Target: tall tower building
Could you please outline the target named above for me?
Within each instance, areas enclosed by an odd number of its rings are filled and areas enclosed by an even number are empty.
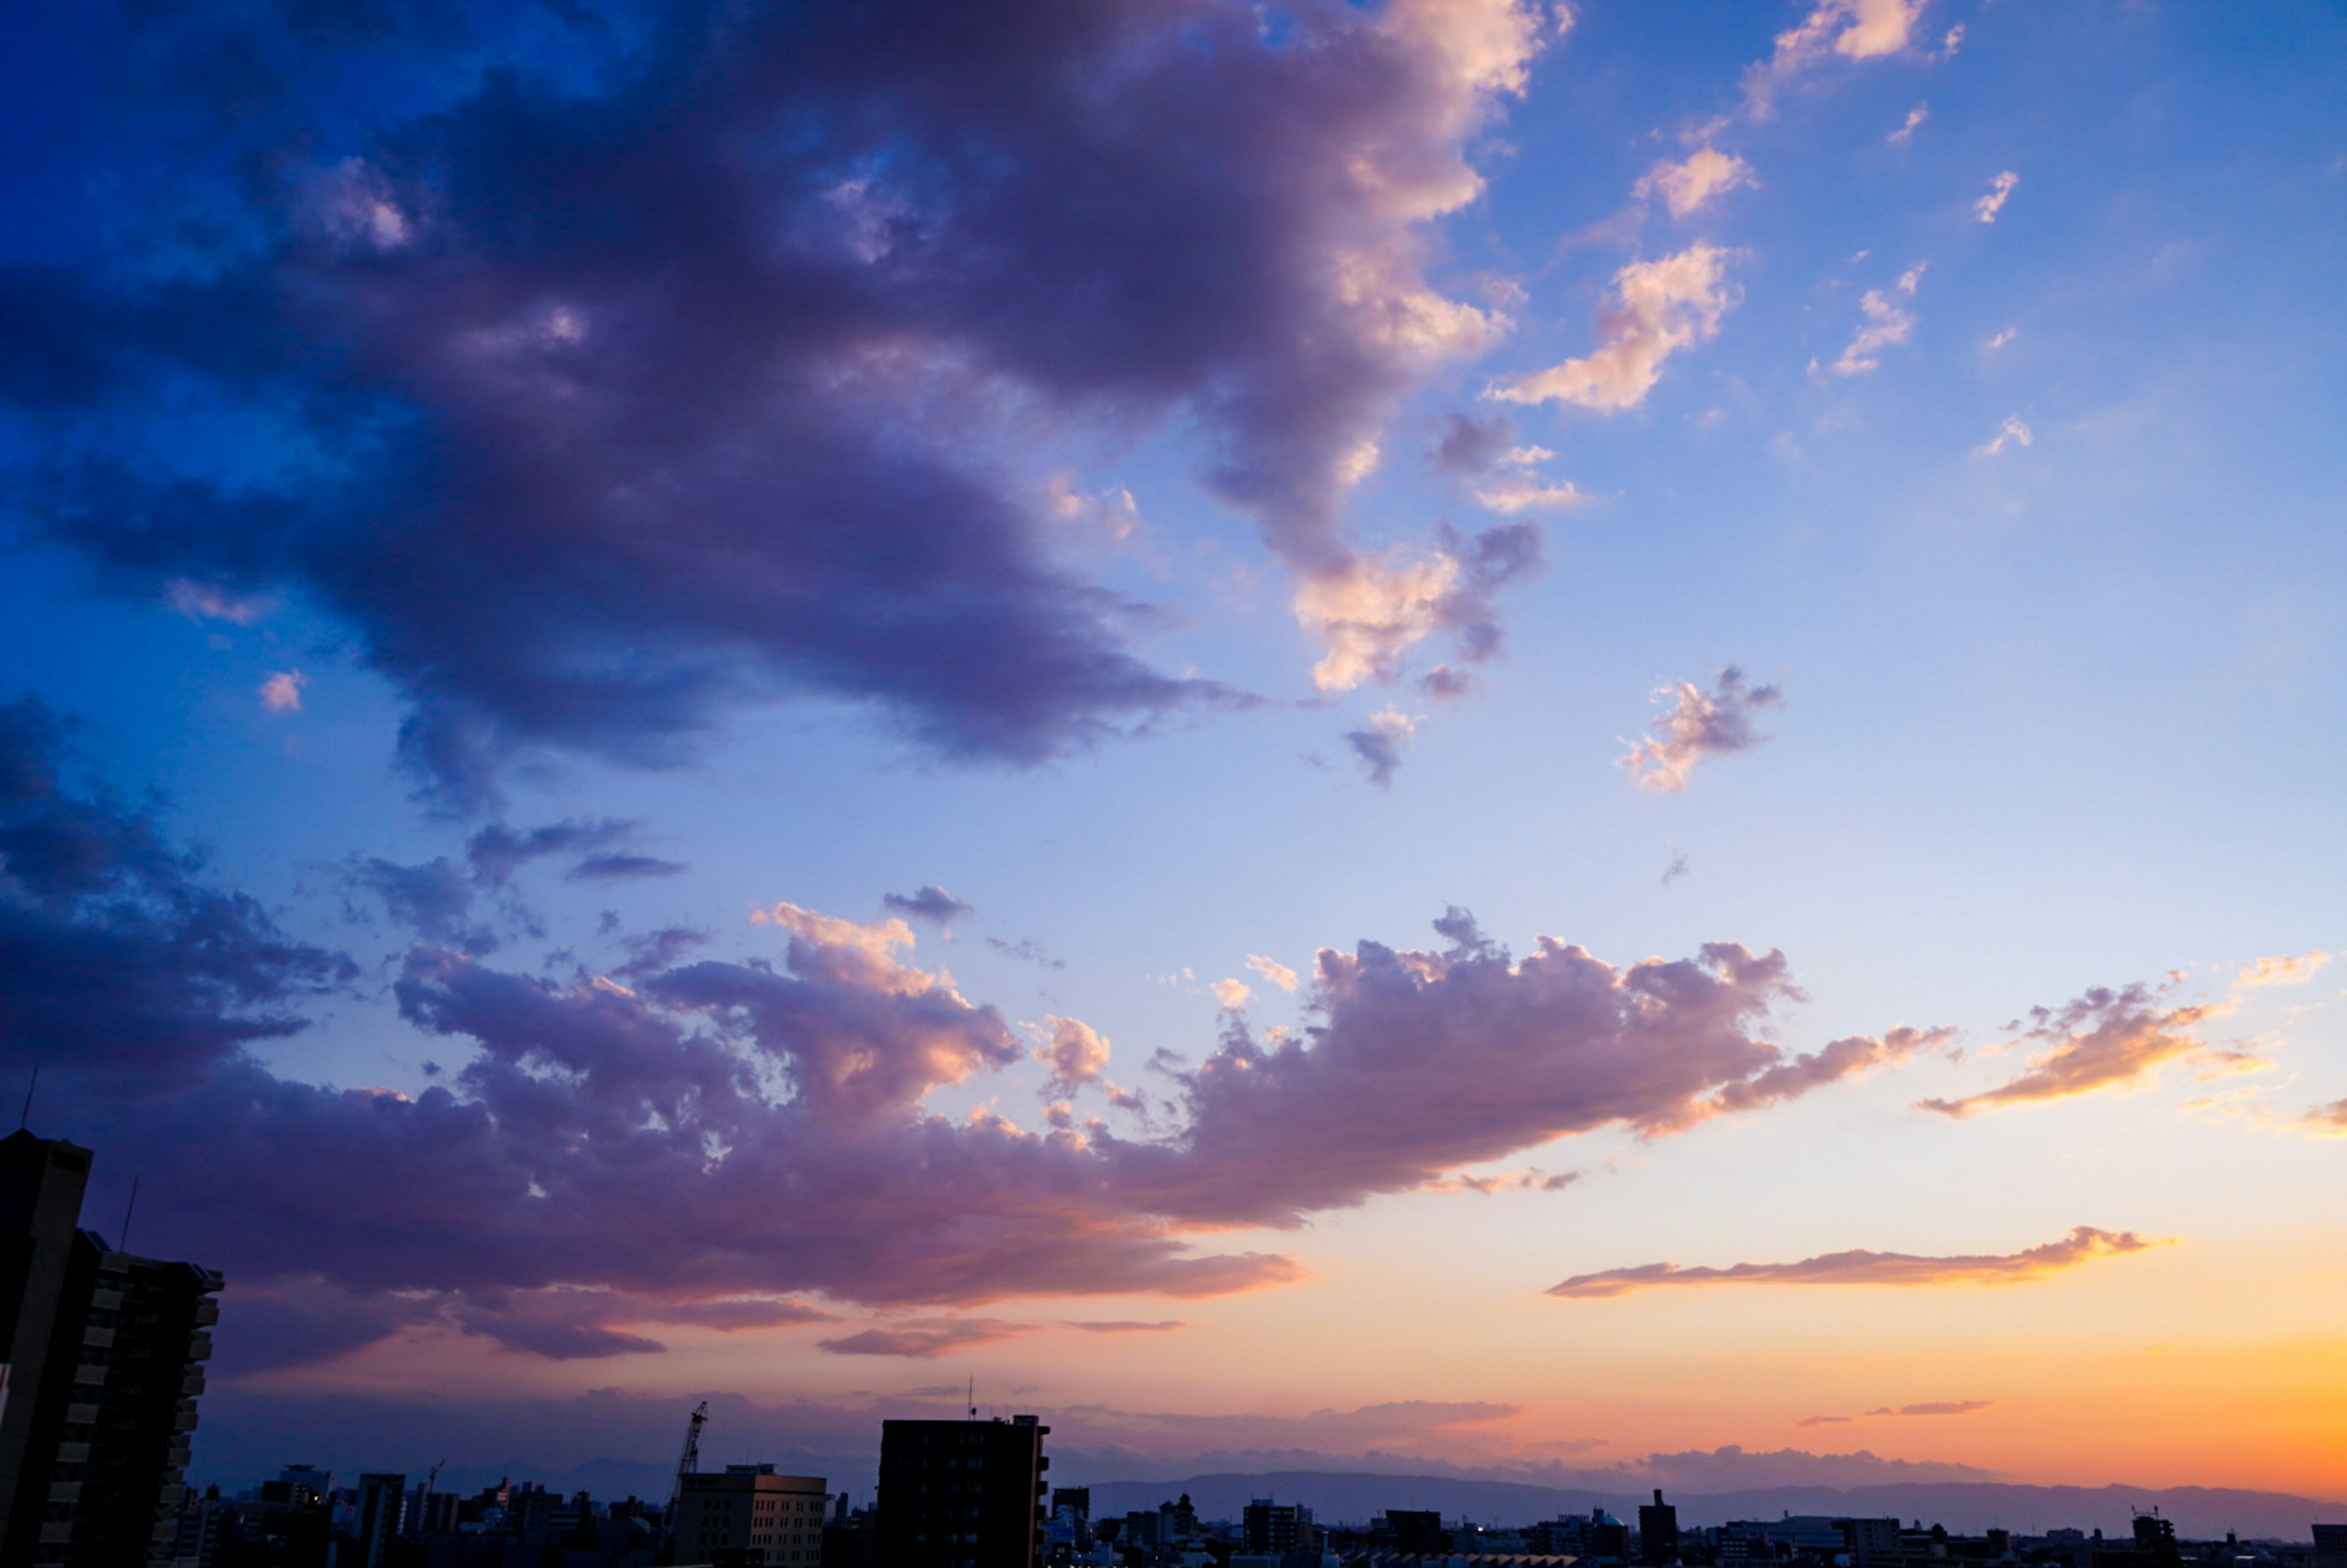
[[[157,1261],[119,1252],[77,1223],[91,1162],[90,1151],[20,1131],[0,1141],[0,1561],[10,1564],[133,1563],[169,1560],[177,1532],[179,1507],[221,1277],[192,1264]]]
[[[877,1499],[876,1559],[890,1568],[1032,1568],[1038,1558],[1044,1517],[1041,1502],[1049,1460],[1042,1453],[1042,1439],[1051,1430],[1032,1415],[1017,1415],[1010,1420],[884,1420]]]

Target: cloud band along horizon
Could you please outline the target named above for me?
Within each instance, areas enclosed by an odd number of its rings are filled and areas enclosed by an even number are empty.
[[[1853,1249],[1783,1264],[1737,1264],[1726,1267],[1682,1266],[1667,1262],[1576,1275],[1546,1290],[1545,1295],[1570,1298],[1607,1298],[1651,1288],[1738,1285],[1914,1286],[2015,1284],[2039,1278],[2101,1258],[2126,1255],[2168,1244],[2127,1233],[2078,1225],[2062,1240],[2013,1254],[1924,1255]]]

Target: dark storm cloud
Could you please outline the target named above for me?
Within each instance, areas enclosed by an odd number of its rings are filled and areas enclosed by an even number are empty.
[[[97,1072],[118,1086],[158,1089],[180,1081],[255,1041],[289,1036],[306,1026],[294,1003],[356,975],[349,958],[284,937],[253,898],[205,885],[196,858],[167,846],[149,810],[131,806],[98,788],[76,789],[65,774],[71,762],[67,723],[36,701],[0,705],[0,1059],[15,1069],[38,1065]]]
[[[1125,647],[1135,608],[1052,561],[1040,475],[1020,466],[1040,434],[1124,439],[1187,414],[1209,446],[1208,478],[1306,586],[1344,584],[1336,609],[1378,598],[1386,569],[1348,544],[1340,507],[1395,401],[1432,364],[1480,349],[1504,323],[1426,285],[1424,226],[1480,189],[1460,150],[1537,48],[1537,16],[1516,0],[1396,0],[1383,11],[1306,0],[1276,33],[1224,0],[1020,0],[981,7],[920,0],[814,6],[558,9],[513,26],[387,11],[364,26],[305,28],[286,14],[157,13],[114,52],[116,117],[88,128],[140,202],[120,253],[0,272],[0,320],[14,323],[1,390],[43,456],[14,475],[14,507],[135,591],[300,592],[342,617],[412,702],[401,749],[451,808],[483,808],[515,746],[549,743],[651,764],[676,760],[730,703],[805,692],[847,699],[938,754],[1029,762],[1231,692],[1151,671]],[[1487,591],[1504,579],[1467,561],[1458,613],[1380,623],[1378,673],[1419,637],[1452,630],[1477,658],[1496,645]],[[166,162],[146,134],[204,173],[186,192],[144,186]],[[196,461],[176,420],[244,431]],[[1340,636],[1325,594],[1306,620]],[[310,85],[348,84],[331,113]]]

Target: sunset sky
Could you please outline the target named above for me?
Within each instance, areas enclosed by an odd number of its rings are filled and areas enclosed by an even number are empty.
[[[712,1458],[856,1464],[883,1414],[1033,1409],[1102,1477],[1297,1461],[1708,1484],[1951,1478],[2265,1487],[2347,1499],[2347,10],[2318,0],[872,0],[731,5],[239,2],[194,7],[18,5],[0,24],[0,1065],[39,1131],[98,1151],[87,1223],[129,1244],[230,1277],[195,1475],[238,1482],[297,1458],[374,1466],[668,1459],[693,1399],[721,1396]]]

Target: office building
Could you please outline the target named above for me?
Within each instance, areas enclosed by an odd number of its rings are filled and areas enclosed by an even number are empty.
[[[2347,1568],[2347,1523],[2331,1524],[2316,1523],[2311,1526],[2314,1548],[2312,1568]]]
[[[1016,1415],[1010,1421],[885,1420],[877,1496],[877,1558],[889,1568],[1030,1568],[1038,1559],[1044,1519],[1040,1502],[1047,1489],[1042,1439],[1051,1430],[1031,1415]]]
[[[1447,1553],[1450,1546],[1449,1533],[1443,1527],[1439,1510],[1398,1510],[1389,1509],[1384,1515],[1387,1528],[1393,1538],[1393,1549],[1399,1553],[1413,1555],[1429,1555]]]
[[[180,1497],[221,1276],[190,1264],[157,1261],[116,1251],[78,1222],[91,1166],[90,1151],[20,1131],[0,1141],[0,1344],[5,1367],[0,1397],[0,1561],[12,1565],[96,1562],[141,1563],[171,1550],[178,1534]]]
[[[1640,1505],[1638,1521],[1641,1563],[1649,1565],[1665,1565],[1678,1561],[1679,1533],[1676,1507],[1665,1502],[1662,1490],[1655,1489],[1652,1504]]]
[[[819,1563],[828,1497],[826,1479],[777,1474],[772,1464],[733,1464],[722,1472],[688,1474],[682,1478],[674,1531],[677,1563],[706,1563],[723,1553],[732,1561],[748,1561],[764,1565]]]

